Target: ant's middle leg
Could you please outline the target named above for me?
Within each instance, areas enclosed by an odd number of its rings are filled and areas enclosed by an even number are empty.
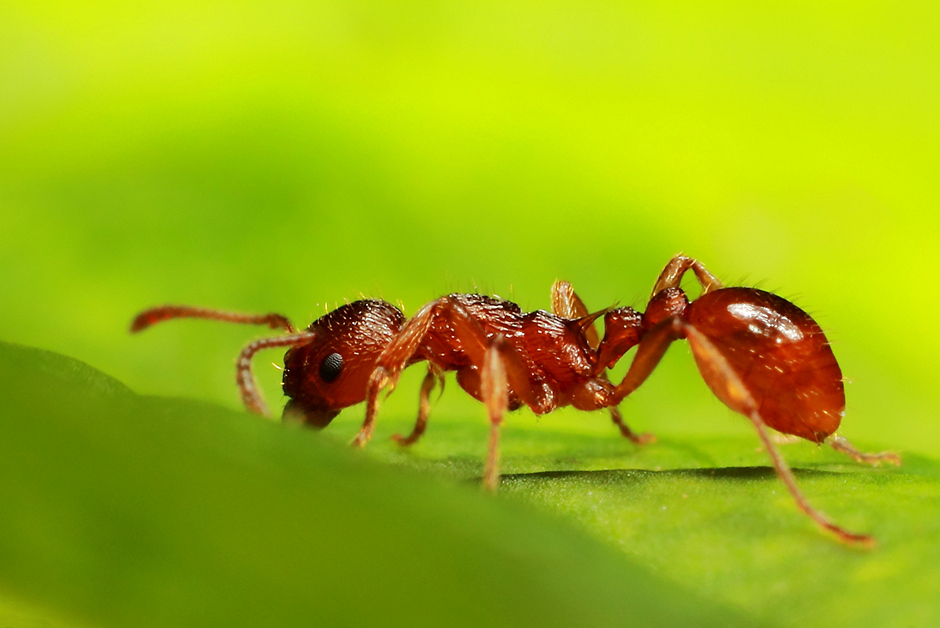
[[[619,405],[624,398],[636,390],[649,376],[658,364],[671,343],[682,336],[682,321],[674,316],[660,322],[647,332],[637,346],[637,350],[628,370],[620,384],[616,386],[611,402],[610,407]]]
[[[497,335],[491,341],[485,353],[483,365],[480,371],[480,391],[487,408],[490,425],[487,460],[484,467],[483,488],[495,493],[499,480],[499,436],[503,416],[507,408],[509,388],[505,362],[501,353],[505,353],[508,345],[502,335]]]
[[[552,285],[552,310],[554,314],[569,319],[576,319],[588,316],[589,312],[586,306],[574,290],[570,283],[566,281],[558,280]],[[618,428],[623,436],[638,445],[655,442],[655,435],[648,433],[638,435],[627,426],[617,406],[609,406],[608,408],[612,421]],[[593,322],[583,330],[585,337],[592,348],[597,349],[601,341]]]
[[[487,407],[490,424],[490,432],[487,458],[484,466],[483,485],[484,489],[495,492],[499,482],[499,438],[502,419],[508,406],[510,390],[536,413],[541,415],[555,408],[555,393],[546,385],[540,385],[531,381],[525,364],[518,352],[500,333],[488,339],[482,365],[478,369],[480,374],[479,381],[479,395]]]
[[[656,442],[656,436],[651,433],[638,434],[631,430],[624,421],[618,407],[616,406],[610,406],[608,409],[613,423],[618,427],[623,437],[628,439],[635,444],[640,445],[652,443]]]
[[[652,297],[667,288],[678,288],[684,273],[691,269],[702,287],[702,294],[721,288],[721,282],[705,268],[703,264],[693,258],[681,255],[677,255],[665,266],[653,288]]]

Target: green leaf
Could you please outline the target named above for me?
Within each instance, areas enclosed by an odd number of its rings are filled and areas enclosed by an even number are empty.
[[[37,625],[45,619],[66,625],[164,626],[187,625],[542,625],[730,625],[752,622],[632,562],[621,552],[507,495],[492,499],[472,485],[454,483],[373,460],[313,431],[294,429],[194,401],[140,397],[111,378],[68,357],[19,346],[0,343],[0,401],[3,405],[0,463],[0,615],[3,625]]]
[[[850,530],[874,534],[879,546],[868,551],[839,544],[802,514],[774,472],[744,418],[728,413],[743,428],[740,436],[709,437],[665,432],[656,443],[638,448],[620,437],[604,413],[559,412],[539,418],[524,410],[508,416],[503,430],[502,497],[507,494],[578,523],[582,528],[655,573],[771,625],[796,626],[825,622],[834,625],[873,626],[940,625],[940,464],[935,460],[902,452],[903,466],[872,467],[858,464],[835,451],[806,442],[779,445],[810,503]],[[470,479],[480,475],[485,445],[484,411],[480,405],[461,418],[433,414],[424,440],[407,452],[387,443],[388,434],[408,428],[407,417],[381,417],[370,452],[386,461],[436,470],[453,477]],[[872,452],[887,448],[859,442]],[[355,428],[361,415],[354,411],[350,427]],[[623,404],[627,418],[632,399]]]

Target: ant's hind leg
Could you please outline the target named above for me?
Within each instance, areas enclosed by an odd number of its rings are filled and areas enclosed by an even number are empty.
[[[832,533],[842,542],[870,547],[876,543],[870,535],[853,533],[837,525],[822,512],[811,505],[798,486],[794,474],[778,450],[759,412],[759,406],[745,384],[722,354],[709,339],[692,325],[685,324],[683,328],[700,371],[708,386],[719,399],[732,409],[748,417],[757,432],[762,444],[769,456],[777,474],[788,490],[799,508],[822,528]]]
[[[610,413],[612,421],[619,429],[623,437],[628,439],[635,444],[640,445],[656,442],[656,436],[651,433],[636,434],[625,423],[617,406],[610,406],[608,409]]]
[[[833,434],[824,441],[832,447],[832,448],[851,457],[858,462],[867,464],[877,466],[884,462],[890,464],[898,466],[901,464],[901,457],[895,452],[887,451],[876,453],[870,453],[862,452],[855,448],[848,440],[843,437]]]
[[[608,407],[613,422],[619,429],[623,436],[638,445],[655,442],[655,435],[648,433],[637,435],[624,422],[618,406],[624,398],[636,390],[649,376],[658,364],[671,343],[680,337],[681,322],[673,317],[659,323],[648,331],[639,345],[628,370],[620,384],[615,387],[612,398]]]
[[[430,394],[438,383],[443,392],[444,382],[443,374],[439,368],[429,363],[428,371],[422,383],[419,396],[419,411],[417,419],[412,432],[406,438],[399,434],[392,435],[392,439],[402,446],[409,446],[415,443],[422,436],[425,431],[430,410]]]

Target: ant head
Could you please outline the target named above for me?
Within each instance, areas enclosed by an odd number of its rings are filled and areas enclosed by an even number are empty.
[[[368,381],[379,355],[403,325],[404,317],[398,309],[383,300],[360,300],[342,306],[313,322],[306,330],[317,334],[310,343],[290,349],[286,354],[283,378],[283,388],[285,395],[291,398],[284,410],[284,419],[298,419],[313,427],[325,428],[342,408],[355,404],[365,399]]]

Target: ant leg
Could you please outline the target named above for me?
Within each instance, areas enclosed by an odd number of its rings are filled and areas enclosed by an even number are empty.
[[[846,438],[833,434],[824,441],[834,449],[849,456],[858,462],[876,466],[880,465],[883,462],[897,466],[901,465],[901,457],[895,452],[887,451],[876,453],[870,453],[862,452],[856,449]]]
[[[392,439],[402,446],[409,446],[415,443],[423,434],[425,430],[430,410],[430,394],[433,390],[436,384],[440,383],[440,387],[443,391],[444,383],[443,372],[437,367],[430,362],[428,366],[428,371],[422,383],[419,396],[419,411],[416,423],[410,435],[405,437],[399,434],[392,435]]]
[[[853,533],[839,526],[832,521],[823,513],[809,504],[799,487],[791,470],[774,445],[763,421],[755,409],[748,415],[772,461],[778,476],[784,483],[800,509],[814,520],[820,527],[833,533],[840,541],[850,544],[857,544],[867,547],[873,547],[876,542],[872,536],[863,534]]]
[[[492,492],[496,491],[499,480],[499,443],[500,429],[503,415],[507,409],[509,388],[506,370],[502,355],[508,345],[502,335],[497,335],[492,340],[486,351],[482,368],[480,372],[480,392],[486,405],[491,426],[488,445],[488,453],[484,469],[483,482],[484,489]]]
[[[366,407],[366,416],[359,432],[351,444],[357,447],[363,447],[371,438],[379,404],[379,394],[385,387],[390,387],[389,394],[394,388],[400,373],[418,350],[421,342],[427,334],[436,317],[440,315],[442,308],[451,301],[445,297],[424,305],[402,328],[380,354],[367,384]]]
[[[623,437],[628,439],[635,444],[640,445],[656,442],[656,436],[650,433],[637,434],[630,429],[623,420],[622,416],[617,406],[610,406],[608,409],[610,413],[612,421],[619,429]]]
[[[589,313],[586,306],[574,290],[570,283],[566,281],[558,280],[552,285],[552,310],[556,315],[569,319],[575,319],[587,317]],[[609,406],[608,408],[612,421],[618,428],[623,436],[638,445],[649,443],[657,441],[655,435],[648,433],[638,435],[626,425],[617,406]],[[584,328],[584,335],[590,346],[596,350],[600,344],[600,339],[592,320],[591,324]],[[602,371],[599,375],[603,375],[606,371]]]
[[[503,416],[507,408],[510,389],[537,414],[543,414],[550,411],[556,407],[556,393],[546,385],[533,384],[530,380],[526,365],[510,343],[500,333],[490,338],[480,369],[480,396],[486,404],[491,425],[487,458],[484,469],[483,484],[484,489],[495,492],[499,481],[499,434]]]
[[[792,471],[780,454],[771,437],[764,422],[759,413],[759,406],[741,379],[721,353],[707,337],[691,325],[684,324],[684,333],[689,342],[700,371],[708,386],[719,399],[732,409],[748,417],[754,426],[763,445],[770,457],[778,477],[782,480],[799,508],[822,528],[832,533],[842,542],[870,547],[875,543],[874,538],[868,535],[853,533],[835,524],[822,512],[811,506],[799,488]]]
[[[588,309],[568,281],[556,280],[552,286],[551,292],[552,312],[560,317],[568,319],[577,319],[587,317],[589,313]],[[600,337],[592,321],[582,329],[589,346],[596,350],[600,342]]]
[[[301,332],[293,334],[256,340],[245,347],[237,358],[236,379],[241,395],[242,401],[249,410],[266,417],[268,415],[267,408],[260,395],[255,385],[251,369],[251,359],[259,350],[276,347],[294,347],[307,344],[315,338],[316,334],[312,332]]]
[[[681,322],[674,318],[669,318],[654,326],[644,337],[637,347],[637,351],[623,380],[614,390],[609,402],[608,408],[613,422],[619,429],[622,435],[638,445],[655,442],[656,438],[654,434],[648,433],[637,435],[626,425],[618,408],[623,399],[637,389],[651,374],[672,342],[680,337]]]
[[[647,332],[637,347],[637,351],[624,378],[614,391],[611,407],[619,405],[622,400],[638,388],[649,376],[658,364],[671,343],[681,337],[682,322],[676,318],[667,318],[656,325]]]
[[[487,406],[491,424],[489,451],[484,474],[484,487],[494,490],[498,482],[498,453],[499,427],[508,402],[509,389],[537,414],[543,414],[557,407],[557,392],[545,383],[532,383],[525,363],[509,342],[501,335],[488,337],[478,322],[458,303],[446,296],[423,307],[401,330],[380,355],[368,384],[366,417],[359,433],[352,444],[361,447],[371,438],[378,407],[378,393],[385,387],[394,384],[401,371],[417,353],[422,342],[436,320],[442,317],[453,340],[453,348],[460,350],[480,374],[480,388],[476,397],[483,399]]]
[[[453,334],[455,347],[467,355],[473,365],[482,366],[488,345],[488,341],[485,333],[477,321],[473,319],[465,309],[448,297],[443,297],[422,307],[402,328],[381,353],[367,385],[367,397],[366,416],[360,431],[351,444],[361,448],[371,438],[379,403],[378,392],[387,387],[394,388],[400,373],[419,350],[420,345],[437,319],[444,318],[449,324],[449,333]]]
[[[652,291],[652,297],[664,289],[672,287],[678,288],[681,282],[682,276],[691,268],[702,288],[702,295],[722,287],[721,282],[705,268],[703,264],[693,258],[681,255],[677,255],[669,262],[661,273]]]
[[[168,305],[149,309],[137,315],[132,323],[130,330],[133,334],[160,322],[177,318],[198,318],[244,324],[250,324],[267,325],[273,329],[283,329],[290,333],[294,333],[294,328],[285,316],[274,313],[262,315],[254,315],[187,306],[178,306]]]

